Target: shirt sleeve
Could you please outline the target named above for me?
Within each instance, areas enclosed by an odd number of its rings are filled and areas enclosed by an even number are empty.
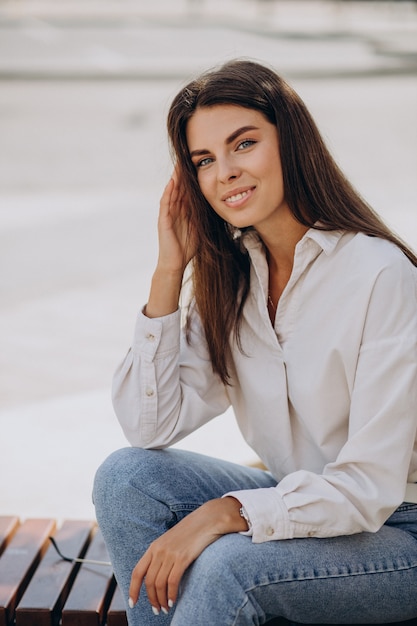
[[[416,435],[417,413],[417,302],[416,271],[409,262],[402,260],[380,271],[371,289],[352,393],[347,438],[336,459],[325,466],[321,474],[301,470],[288,474],[273,488],[237,491],[226,494],[237,498],[246,509],[252,524],[252,540],[256,543],[277,539],[304,537],[327,537],[377,531],[404,499],[410,462]]]
[[[161,318],[148,318],[141,311],[137,318],[132,346],[114,374],[112,392],[114,409],[126,437],[130,444],[138,447],[161,448],[175,443],[227,409],[230,403],[225,387],[213,372],[199,320],[195,318],[191,331],[191,346],[187,341],[181,328],[181,311],[177,311]]]

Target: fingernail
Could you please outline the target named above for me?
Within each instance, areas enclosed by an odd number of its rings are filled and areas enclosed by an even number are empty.
[[[135,604],[132,598],[130,597],[129,596],[128,603],[129,607],[132,609],[134,608]]]
[[[168,607],[171,608],[174,606],[174,601],[170,599],[168,601]]]
[[[168,615],[168,611],[165,607],[161,607],[162,612],[166,615]]]
[[[158,616],[159,615],[159,611],[156,607],[152,606],[151,609],[152,607],[152,611],[155,616]]]

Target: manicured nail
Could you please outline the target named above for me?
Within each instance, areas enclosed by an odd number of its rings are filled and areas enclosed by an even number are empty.
[[[166,615],[168,615],[168,611],[165,607],[161,607],[162,612]]]
[[[132,609],[134,608],[135,604],[132,598],[130,597],[129,596],[128,603],[129,607]]]
[[[152,611],[155,616],[158,616],[159,615],[159,611],[156,607],[152,606],[151,609],[152,607]]]
[[[174,601],[170,599],[168,601],[168,607],[171,608],[174,606]]]

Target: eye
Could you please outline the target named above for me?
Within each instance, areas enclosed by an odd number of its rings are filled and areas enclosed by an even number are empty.
[[[237,149],[238,150],[243,150],[250,147],[256,143],[256,141],[248,139],[245,139],[238,144]]]
[[[213,161],[213,159],[209,157],[205,157],[196,163],[196,167],[199,168],[203,167],[209,164]]]

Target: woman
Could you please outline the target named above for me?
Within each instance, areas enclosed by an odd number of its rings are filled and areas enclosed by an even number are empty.
[[[127,598],[129,625],[169,623],[179,626],[262,624],[277,616],[299,623],[370,623],[406,620],[417,617],[417,457],[415,445],[417,415],[417,257],[395,237],[352,188],[330,156],[306,107],[294,91],[268,67],[239,59],[207,73],[183,88],[173,101],[167,120],[176,167],[160,201],[159,254],[147,304],[139,315],[132,347],[114,377],[114,407],[131,447],[112,454],[97,472],[94,495],[97,515],[120,586]],[[244,437],[267,467],[268,472],[167,448],[232,405]],[[189,293],[181,326],[179,304],[181,290]],[[188,266],[191,282],[183,279]]]

